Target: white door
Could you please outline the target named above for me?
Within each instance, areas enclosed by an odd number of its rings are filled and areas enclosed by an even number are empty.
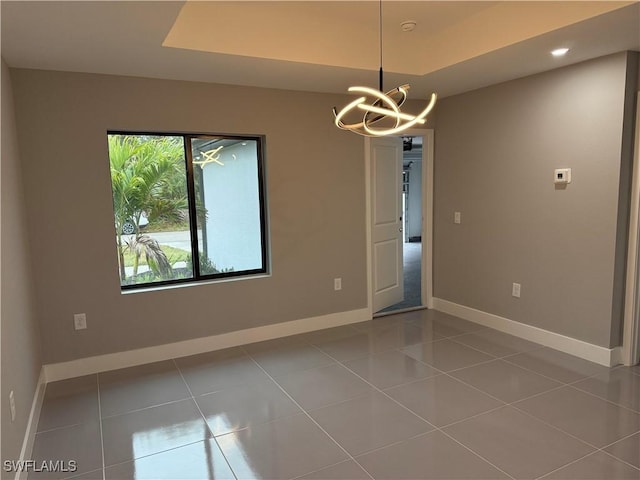
[[[369,143],[371,166],[371,191],[372,233],[373,313],[404,300],[403,263],[402,198],[402,170],[403,144],[400,138],[384,137],[386,138],[370,138]]]

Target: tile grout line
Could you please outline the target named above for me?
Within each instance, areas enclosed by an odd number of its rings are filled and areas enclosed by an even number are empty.
[[[617,403],[607,398],[598,395],[588,391],[583,390],[572,384],[567,386],[577,391],[588,395],[601,400],[618,407],[631,412],[635,414],[640,416],[640,410],[635,410],[619,403]]]
[[[464,333],[466,334],[457,335],[452,337],[448,337],[447,339],[459,345],[463,346],[492,357],[495,359],[502,359],[509,356],[516,355],[523,352],[518,352],[506,355],[501,356],[493,354],[475,346],[469,345],[456,339],[463,336],[468,335],[472,335],[475,333]]]
[[[522,366],[508,359],[516,355],[511,355],[501,359],[508,364],[538,375],[555,382],[560,383],[564,386],[573,383],[581,381],[588,377],[585,377],[569,382],[552,377],[536,371],[528,367]]]
[[[352,370],[345,365],[342,365],[346,368],[353,374],[370,385],[373,389],[377,391],[399,406],[413,415],[419,418],[435,429],[409,438],[380,447],[381,450],[395,444],[405,442],[423,435],[425,435],[434,431],[438,431],[445,435],[482,460],[504,474],[511,479],[514,480],[514,478],[506,472],[479,454],[446,433],[440,427],[436,426],[389,395],[387,393]],[[397,349],[396,350],[417,362],[428,366],[436,371],[446,375],[446,373],[436,368],[426,364],[409,356]],[[426,377],[418,380],[424,380],[438,376],[437,374],[430,377]],[[377,450],[375,449],[365,453],[370,453]],[[405,384],[397,385],[398,387]]]
[[[607,445],[609,446],[601,448],[599,451],[609,456],[618,461],[623,463],[640,472],[640,466],[636,466],[630,463],[625,460],[620,458],[605,450],[603,449],[606,448],[611,445]],[[622,439],[618,441],[625,440],[623,439]],[[626,437],[624,438],[628,438],[630,437]],[[613,442],[616,443],[618,442]]]
[[[602,449],[608,448],[620,442],[628,439],[636,435],[640,435],[640,429],[639,431],[632,433],[610,443],[606,445],[601,448]],[[640,470],[640,467],[635,467],[639,468]]]
[[[523,350],[516,350],[515,352],[504,355],[497,355],[493,353],[488,352],[480,348],[475,346],[469,345],[457,339],[460,337],[467,335],[474,335],[479,332],[470,332],[450,337],[448,339],[457,343],[494,357],[500,359],[502,359],[518,355],[532,352],[541,350],[548,347],[511,335],[512,337],[531,343],[533,343],[537,346],[534,348]],[[498,347],[507,348],[507,349],[512,347],[505,347],[496,342],[494,342]],[[498,331],[496,330],[488,327],[490,331]],[[491,339],[486,341],[491,342]]]
[[[570,385],[571,384],[544,375],[535,371],[507,361],[502,358],[497,358],[494,360],[501,360],[508,364],[537,375],[549,380],[551,380],[560,385],[554,387],[511,402],[506,402],[496,397],[494,397],[490,394],[452,375],[449,376],[483,393],[503,402],[507,405],[511,405],[513,403],[522,401],[548,393]],[[482,362],[471,366],[453,370],[444,373],[448,374],[452,372],[456,372],[468,368],[472,368],[481,365],[486,364],[491,362]],[[581,381],[581,379],[575,381]]]
[[[550,471],[539,477],[535,480],[541,480],[556,472],[560,470],[576,463],[586,458],[594,455],[601,452],[610,457],[636,470],[640,471],[640,468],[627,462],[604,450],[607,447],[614,444],[624,439],[621,439],[611,444],[587,454],[567,464]],[[630,438],[628,436],[623,438]],[[632,436],[636,434],[632,434]]]
[[[400,349],[395,350],[415,361],[432,369],[438,372],[434,375],[416,379],[403,383],[397,385],[393,385],[384,389],[385,390],[390,390],[395,388],[399,388],[404,386],[440,376],[445,375],[467,385],[465,382],[456,378],[449,374],[449,372],[461,370],[469,367],[464,367],[448,371],[443,370],[435,366],[413,357],[404,352]],[[484,392],[476,387],[470,385],[469,386],[490,397],[504,403],[503,401]],[[365,381],[368,381],[345,365],[344,366],[351,372]],[[487,361],[472,365],[474,366],[495,361],[497,359],[492,359]],[[375,388],[379,388],[372,384],[371,384]],[[380,391],[384,392],[382,388]]]
[[[557,431],[562,433],[582,443],[583,443],[596,450],[600,450],[600,447],[591,443],[588,441],[580,438],[558,427],[547,421],[537,417],[531,413],[526,411],[514,404],[508,404],[513,408],[521,413],[550,427]]]
[[[527,415],[532,418],[545,424],[560,432],[565,434],[597,450],[595,450],[565,465],[561,466],[554,470],[545,474],[541,478],[580,460],[597,452],[598,451],[603,451],[603,449],[613,444],[625,439],[638,433],[637,431],[612,443],[604,447],[600,448],[561,429],[550,423],[543,420],[528,412],[523,410],[514,404],[536,397],[567,387],[571,387],[580,392],[584,392],[583,391],[573,386],[574,383],[580,382],[588,378],[591,378],[600,375],[599,373],[573,381],[569,383],[558,380],[539,373],[530,369],[521,366],[508,361],[503,358],[499,358],[499,360],[503,360],[508,363],[522,369],[560,383],[560,385],[551,389],[511,402],[507,402],[503,405],[494,409],[457,421],[442,427],[445,428],[455,424],[460,423],[475,417],[486,414],[504,407],[505,406],[510,406],[516,409],[520,412]],[[444,372],[444,374],[469,386],[497,400],[504,402],[504,401],[485,392],[455,377],[447,374],[450,372]],[[590,394],[595,397],[604,400],[600,396]],[[617,406],[624,407],[613,402],[608,402]],[[617,459],[614,455],[608,454]],[[622,459],[618,459],[626,464]],[[630,464],[629,465],[635,468],[637,468]],[[635,411],[631,410],[632,412],[636,413]]]
[[[441,375],[445,375],[452,379],[465,385],[503,404],[499,407],[495,407],[497,409],[510,404],[509,403],[467,382],[452,375],[450,373],[486,364],[491,363],[502,359],[496,358],[467,366],[446,371],[440,369],[421,360],[416,359],[405,353],[400,350],[400,352],[418,362],[436,370],[439,374],[429,377],[418,379],[398,385],[386,388],[386,390],[403,386],[421,381]],[[547,390],[539,394],[545,393],[552,390]],[[554,387],[553,390],[561,387]],[[495,409],[491,409],[492,412]],[[472,418],[471,416],[466,418]],[[481,415],[481,413],[476,415]],[[466,420],[464,419],[459,421]]]
[[[36,432],[36,435],[48,433],[53,432],[58,430],[62,430],[73,427],[75,427],[85,424],[82,422],[78,422],[80,423],[73,423],[56,427],[41,431]]]
[[[640,412],[593,393],[581,389],[574,385],[589,379],[603,374],[598,372],[570,382],[566,382],[548,376],[513,362],[510,358],[546,348],[542,346],[536,349],[513,353],[505,356],[499,357],[489,353],[455,340],[459,337],[476,333],[482,330],[474,332],[467,332],[448,337],[439,338],[428,342],[420,342],[370,353],[357,358],[344,361],[337,360],[319,346],[304,338],[301,343],[312,347],[333,360],[335,363],[360,379],[372,388],[415,416],[423,420],[435,429],[359,454],[358,457],[399,444],[430,433],[434,431],[439,431],[446,436],[509,477],[514,478],[484,458],[443,430],[451,426],[503,408],[509,406],[526,415],[595,449],[581,457],[542,475],[537,478],[544,478],[553,473],[577,462],[598,452],[602,452],[608,456],[629,466],[636,470],[640,468],[623,460],[608,452],[604,449],[638,434],[639,430],[599,448],[523,410],[514,404],[558,390],[564,387],[569,387],[578,392],[584,393],[618,407],[636,414]],[[433,369],[436,373],[431,376],[416,379],[386,388],[389,390],[444,375],[502,403],[497,407],[439,427],[432,424],[427,420],[393,398],[382,389],[374,385],[349,368],[345,363],[364,357],[383,354],[392,351],[396,351],[412,359]],[[557,387],[523,398],[508,403],[450,374],[457,371],[493,362],[499,359],[510,365],[559,383]],[[492,359],[449,371],[443,371],[423,361],[415,358],[402,350],[417,345],[431,344],[442,340],[448,340],[471,349],[493,357]],[[192,399],[205,423],[207,429],[216,443],[232,473],[236,476],[209,425],[197,401],[175,359],[172,359],[174,366],[178,371],[189,393],[190,397],[172,401],[102,418],[99,374],[96,374],[96,379],[98,399],[98,413],[100,432],[102,468],[102,479],[106,479],[106,464],[104,446],[103,420],[130,413],[179,402],[188,399]],[[258,362],[244,347],[240,346],[245,354],[277,385],[279,389],[297,405],[299,409],[339,447],[347,454],[349,458],[304,474],[302,476],[352,460],[370,476],[366,469],[312,418],[306,409],[302,408],[288,393],[271,374],[266,371]],[[321,406],[308,411],[312,411],[349,401],[365,394],[363,393],[339,402]],[[140,457],[143,458],[200,442],[200,440],[176,447]],[[303,373],[318,368],[329,367],[333,364],[329,363],[304,369],[299,372]],[[352,327],[353,331],[359,335],[372,335],[372,331],[362,331]],[[79,425],[80,423],[59,427],[36,433],[42,433]],[[640,372],[631,371],[631,375],[640,375]],[[277,346],[273,351],[280,351],[282,346]],[[126,461],[113,465],[119,465],[130,461]],[[616,367],[609,370],[613,371],[621,367]],[[217,392],[209,392],[205,395],[213,394]],[[226,433],[234,433],[241,430]]]
[[[322,471],[322,470],[332,468],[344,463],[345,463],[353,460],[350,459],[345,459],[336,463],[322,467],[318,469],[293,477],[289,480],[297,480],[309,475]],[[366,474],[370,476],[371,478],[372,480],[376,480],[371,477],[366,470],[364,470]],[[360,466],[359,463],[358,466]]]
[[[106,478],[105,456],[104,447],[103,421],[102,417],[101,400],[100,388],[99,372],[96,376],[96,381],[98,404],[98,415],[100,435],[101,449],[102,471],[102,479],[105,480]]]
[[[194,440],[196,441],[191,441],[185,444],[173,447],[169,447],[159,451],[145,454],[140,456],[115,463],[109,465],[104,468],[106,473],[106,468],[110,468],[122,465],[129,463],[134,463],[138,460],[148,458],[185,447],[197,444],[202,442],[202,440]]]
[[[510,355],[501,359],[510,364],[529,371],[537,374],[546,378],[550,379],[568,386],[596,377],[603,373],[598,373],[587,375],[575,380],[569,381],[569,382],[552,377],[536,371],[532,369],[518,364],[512,361],[509,361],[509,358],[520,354]],[[613,368],[610,370],[614,370],[617,368]],[[523,353],[530,353],[528,352],[520,352]]]
[[[544,391],[522,399],[517,400],[513,402],[507,402],[473,385],[468,383],[465,381],[454,376],[449,374],[451,372],[444,372],[448,377],[465,385],[489,397],[502,403],[502,405],[484,412],[479,413],[469,417],[464,418],[446,425],[441,428],[444,428],[463,422],[469,419],[474,418],[481,415],[492,412],[501,408],[508,406],[512,406],[513,403],[517,402],[550,392],[564,387],[564,385],[560,385],[549,390]],[[452,371],[457,371],[462,369],[454,370]]]
[[[206,417],[203,413],[193,393],[177,363],[174,357],[172,360],[173,363],[189,393],[191,399],[195,405],[201,417],[205,424],[207,429],[211,435],[211,439],[213,439],[218,449],[222,455],[225,461],[231,472],[236,479],[238,478],[229,461],[227,457],[222,449],[218,443],[216,438],[207,421]],[[204,438],[205,443],[208,439]],[[198,441],[193,443],[199,443]]]
[[[513,480],[515,480],[515,477],[511,475],[504,470],[495,465],[491,462],[478,453],[448,433],[443,430],[439,429],[439,431],[452,440],[470,452],[486,462],[495,468],[499,471],[503,473],[508,477]]]
[[[101,419],[109,419],[126,415],[140,412],[164,406],[178,403],[183,402],[192,398],[194,398],[190,396],[170,401],[147,406],[146,407],[138,408],[119,413],[108,415]]]
[[[544,391],[534,394],[530,396],[519,399],[509,402],[499,398],[471,384],[470,384],[463,380],[456,377],[445,372],[445,375],[447,375],[451,378],[462,383],[467,386],[474,389],[483,394],[486,395],[495,400],[497,400],[503,403],[500,407],[508,406],[512,406],[512,404],[532,398],[554,391],[565,387],[565,385],[560,385]]]
[[[519,411],[523,411],[511,404],[516,403],[514,402],[506,403],[499,399],[487,393],[472,385],[470,385],[463,381],[451,375],[447,372],[441,371],[433,366],[412,357],[402,350],[403,348],[407,348],[411,346],[416,345],[424,344],[426,342],[417,342],[419,343],[408,345],[403,346],[405,347],[397,347],[384,350],[380,352],[376,352],[373,354],[379,354],[391,351],[397,351],[402,354],[408,356],[412,358],[416,361],[424,364],[432,368],[437,372],[434,376],[430,377],[426,377],[421,379],[417,379],[398,385],[393,386],[388,388],[393,388],[400,387],[407,384],[422,381],[428,378],[432,378],[441,374],[446,375],[456,381],[458,381],[482,393],[503,403],[504,404],[500,406],[485,412],[480,413],[476,415],[451,423],[441,427],[434,427],[438,430],[441,430],[441,428],[445,428],[449,426],[466,420],[499,409],[509,405],[514,407]],[[514,363],[508,360],[510,359],[508,358],[528,352],[517,352],[506,356],[500,357],[496,357],[488,352],[484,352],[473,347],[463,344],[459,342],[455,342],[455,337],[463,335],[469,334],[469,332],[452,337],[446,337],[439,339],[435,339],[429,343],[433,343],[436,341],[441,340],[450,339],[454,342],[485,354],[492,356],[494,358],[485,362],[481,362],[480,364],[486,363],[490,363],[491,361],[498,360],[504,360],[505,362],[514,366],[541,376],[547,378],[556,382],[561,383],[559,386],[547,391],[541,392],[530,397],[526,397],[522,399],[517,400],[516,402],[525,400],[536,396],[541,395],[566,386],[573,386],[570,384],[579,382],[598,375],[600,374],[595,374],[578,379],[572,382],[563,382],[530,369]],[[396,401],[388,395],[381,389],[371,384],[358,375],[350,369],[341,361],[336,359],[328,353],[323,350],[320,346],[313,343],[309,340],[303,338],[303,343],[305,343],[331,358],[337,363],[334,364],[339,365],[363,380],[363,381],[371,386],[374,390],[378,391],[389,398],[396,403],[397,403],[405,409],[414,415],[419,416],[417,417],[422,418],[414,412],[407,408],[403,405]],[[586,393],[590,395],[618,406],[629,410],[628,408],[611,401],[607,399],[603,399],[603,398],[589,392],[583,391],[575,387],[573,388],[581,392]],[[270,374],[259,365],[258,365],[269,378],[282,390],[283,390],[286,395],[289,396],[288,394]],[[174,359],[174,363],[180,374],[191,395],[191,398],[195,400],[194,396],[186,382],[182,373],[177,365]],[[371,332],[360,331],[354,328],[353,331],[357,334],[367,334]],[[327,367],[331,364],[321,365],[317,367],[312,367],[308,369],[305,369],[305,371],[315,368]],[[244,349],[243,349],[247,355],[251,358],[254,363],[258,362]],[[459,369],[452,370],[452,372],[466,368],[470,368],[479,364],[475,364],[467,367],[463,367]],[[299,406],[295,400],[293,401],[298,405],[301,410],[309,416],[306,410]],[[527,414],[537,420],[542,421],[536,417],[526,412],[522,412]],[[333,404],[329,405],[325,405],[317,408],[323,408],[328,406],[335,405]],[[619,441],[624,440],[620,439],[612,443],[616,443]],[[202,412],[196,402],[198,408],[203,416]],[[564,433],[568,433],[558,429],[556,429]],[[345,460],[342,461],[335,464],[338,464],[343,462],[347,460]],[[617,459],[617,457],[609,454],[611,456]],[[388,445],[380,448],[385,448],[390,445]],[[354,359],[346,360],[344,361],[346,362]],[[585,456],[590,455],[595,452],[590,453]],[[538,350],[544,348],[543,346],[539,349],[535,349]],[[422,435],[427,433],[423,433],[416,436]],[[633,433],[628,436],[636,435]],[[103,459],[103,466],[104,464],[104,457]],[[169,403],[175,403],[173,402],[166,402]],[[369,355],[363,355],[364,357]],[[635,413],[637,413],[633,410],[631,410]],[[327,466],[322,468],[328,468]],[[350,399],[344,400],[349,401]],[[335,402],[338,403],[343,403],[341,402]],[[361,356],[357,358],[362,358]],[[214,393],[213,391],[209,393]],[[152,408],[151,406],[147,408]],[[602,450],[601,448],[597,450]],[[354,456],[349,456],[352,458]],[[390,444],[393,445],[396,443],[392,443],[394,444]],[[577,439],[581,441],[583,440]],[[583,442],[588,443],[589,442]],[[634,373],[636,372],[631,372]],[[354,398],[356,397],[351,397]],[[545,423],[547,422],[542,422]],[[233,432],[228,432],[231,433]],[[416,437],[411,437],[414,438]],[[573,437],[576,438],[578,437]],[[605,448],[607,447],[602,447]],[[604,452],[607,453],[609,452]],[[559,467],[562,468],[564,467]]]
[[[489,364],[498,361],[502,360],[498,358],[491,358],[493,359],[483,361],[462,367],[457,368],[445,371],[443,370],[442,369],[443,373],[449,373],[456,372],[467,369],[472,368],[479,366]],[[410,357],[420,362],[433,368],[437,368],[429,364],[424,361],[413,358],[415,357]]]
[[[592,455],[596,454],[599,451],[597,450],[588,453],[568,463],[558,467],[537,477],[536,476],[536,480],[541,480],[550,475],[561,470],[578,462]]]
[[[307,417],[309,419],[337,445],[348,457],[350,459],[355,462],[373,480],[374,478],[357,460],[314,419],[287,391],[265,370],[247,350],[243,348],[244,351],[251,359],[276,385]],[[318,348],[308,342],[307,344],[317,349]],[[313,472],[308,472],[303,474],[303,476],[308,474]],[[328,467],[326,466],[319,469],[321,470]],[[329,356],[330,358],[334,358]]]
[[[381,451],[390,447],[396,446],[417,438],[431,434],[437,431],[437,428],[414,435],[406,439],[402,440],[398,440],[386,445],[385,445],[368,450],[357,455],[358,458],[363,456],[372,454]]]
[[[596,449],[580,458],[560,467],[556,470],[563,468],[572,463],[595,453],[599,448],[566,432],[545,421],[534,416],[514,405],[515,403],[539,396],[565,387],[570,385],[543,375],[531,370],[512,363],[505,360],[505,362],[515,366],[555,381],[561,384],[556,387],[512,402],[506,402],[470,384],[449,374],[449,372],[443,372],[447,376],[481,392],[490,397],[504,403],[504,404],[491,410],[457,421],[440,428],[445,428],[500,409],[506,407],[511,407],[522,413],[526,414],[535,420],[539,421],[551,427],[560,432],[568,435],[579,441],[588,445]],[[443,431],[443,433],[449,437],[474,453],[478,454],[447,433]],[[488,362],[482,362],[465,368],[471,368],[483,364],[490,363]],[[548,475],[553,472],[547,472],[544,476]],[[496,358],[496,360],[503,360],[503,358]],[[463,369],[451,370],[454,371],[461,370]]]
[[[488,460],[441,429],[445,427],[436,426],[389,395],[381,389],[368,381],[355,372],[346,365],[342,364],[345,368],[379,392],[404,409],[421,419],[435,428],[429,432],[426,432],[402,441],[393,443],[380,448],[386,448],[392,445],[413,439],[421,435],[425,435],[436,430],[440,432],[482,460],[506,475],[511,479],[515,478]],[[409,383],[413,383],[435,377],[442,374],[447,376],[466,385],[466,383],[450,375],[446,372],[413,357],[402,351],[401,347],[393,349],[417,362],[435,370],[438,374],[428,377],[426,377],[402,384],[389,387],[389,389],[403,386]],[[490,411],[499,409],[508,405],[503,401],[471,385],[468,385],[470,387],[502,403],[503,404]],[[496,358],[491,359],[474,365],[489,363],[500,359]],[[483,412],[476,415],[478,416],[489,412]],[[463,367],[452,371],[460,370],[467,367]],[[473,417],[469,417],[459,421],[463,421]],[[439,340],[446,340],[446,337]],[[428,343],[434,343],[433,341]]]
[[[474,419],[480,416],[491,413],[509,406],[508,404],[503,404],[488,410],[478,413],[471,416],[460,419],[441,426],[436,428],[445,429],[454,426],[465,421]]]
[[[603,447],[599,447],[564,430],[543,419],[539,418],[531,413],[517,406],[517,404],[536,397],[541,396],[560,389],[568,387],[580,392],[587,393],[573,386],[573,383],[579,382],[585,379],[581,379],[570,383],[565,383],[557,387],[508,403],[507,405],[530,417],[547,425],[558,431],[563,433],[597,450],[586,455],[587,456],[605,448],[624,439],[634,435],[639,432],[633,433],[615,441]],[[589,394],[593,397],[602,400],[606,400],[593,394]],[[626,408],[612,402],[607,402],[619,407]],[[629,410],[633,413],[638,413],[631,410]]]
[[[406,407],[388,395],[383,391],[371,383],[370,385],[407,410],[425,421],[459,444],[507,475],[512,478],[508,473],[503,471],[496,466],[487,461],[486,459],[447,433],[441,430],[455,424],[460,423],[475,417],[486,414],[505,407],[506,406],[510,406],[516,409],[520,412],[526,414],[535,420],[539,421],[551,427],[560,432],[568,435],[575,439],[596,449],[582,457],[558,468],[557,470],[563,468],[572,463],[602,450],[602,449],[568,433],[544,421],[515,406],[514,403],[522,401],[551,392],[581,381],[598,375],[600,374],[596,374],[579,379],[569,383],[550,377],[530,369],[508,361],[506,358],[532,351],[538,351],[546,347],[542,346],[539,348],[522,352],[518,352],[502,357],[496,357],[489,353],[467,346],[470,348],[494,357],[493,359],[449,371],[442,371],[431,365],[415,358],[403,351],[403,347],[396,348],[395,350],[413,359],[418,362],[426,365],[445,375],[466,385],[490,397],[503,403],[503,405],[487,411],[471,416],[441,427],[432,424],[427,420],[421,416]],[[513,366],[553,381],[559,384],[559,385],[551,389],[540,392],[529,397],[522,398],[512,402],[506,402],[492,395],[449,374],[451,372],[453,372],[467,368],[471,368],[476,366],[493,362],[496,360],[501,360]],[[438,375],[435,375],[431,377],[427,377],[395,386],[389,388],[389,389],[403,386],[409,383],[415,383],[429,378],[433,378]],[[345,365],[341,364],[346,368],[364,381],[368,383],[365,379],[361,377],[355,372]],[[459,342],[454,342],[461,345],[466,346],[466,345]],[[548,475],[553,472],[547,472],[544,476]],[[581,390],[574,387],[577,391],[583,391]],[[635,435],[638,432],[634,432],[631,436]],[[385,448],[391,445],[389,445],[380,448]],[[615,443],[623,439],[618,439]],[[602,398],[595,395],[596,398]],[[618,458],[612,455],[611,455],[613,458]],[[323,352],[330,356],[327,352]],[[631,410],[632,412],[636,413],[635,411]],[[431,341],[430,344],[435,342]]]
[[[344,360],[339,360],[332,357],[336,361],[343,363],[349,361],[353,361],[370,355],[374,355],[386,353],[390,351],[398,351],[408,356],[411,356],[402,350],[417,345],[423,345],[436,343],[445,340],[455,341],[454,338],[461,336],[475,333],[482,330],[477,330],[476,331],[460,333],[452,336],[443,336],[440,338],[433,338],[430,340],[421,340],[414,343],[407,344],[400,346],[385,348],[379,351],[366,353],[360,356]],[[480,363],[486,363],[501,358],[473,347],[457,342],[458,344],[492,357],[492,359]],[[374,333],[373,330],[361,330],[355,329],[359,335],[366,335]],[[307,340],[311,345],[319,349],[324,353],[330,356],[330,354],[322,349],[322,345],[315,344],[311,341]],[[321,342],[324,343],[332,343],[349,338],[349,337]],[[409,323],[408,325],[420,329],[424,326],[413,323]],[[433,332],[435,335],[443,335],[436,332]],[[405,323],[405,325],[397,324],[396,326],[407,326]],[[489,327],[483,327],[482,329],[483,330]]]

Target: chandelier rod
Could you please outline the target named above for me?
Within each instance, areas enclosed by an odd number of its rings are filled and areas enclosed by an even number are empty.
[[[384,93],[383,76],[383,0],[379,0],[379,53],[380,57],[379,80],[379,91],[368,87],[356,86],[349,87],[348,92],[363,94],[359,98],[345,106],[339,112],[334,106],[333,113],[335,118],[334,122],[337,127],[364,136],[380,136],[395,135],[416,125],[426,123],[426,118],[435,105],[438,94],[432,93],[430,101],[426,108],[416,116],[401,112],[400,108],[405,102],[410,85],[406,84]],[[342,119],[351,111],[365,111],[361,122],[345,123]],[[387,118],[393,123],[388,127],[373,126],[380,120]],[[368,105],[367,100],[372,101]]]
[[[382,14],[382,0],[379,0],[379,31],[380,53],[380,58],[379,81],[379,89],[382,93],[383,89],[383,37]]]

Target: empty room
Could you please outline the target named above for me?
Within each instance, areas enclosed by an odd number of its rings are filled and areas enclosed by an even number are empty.
[[[640,1],[11,1],[1,0],[1,439],[2,479],[628,479],[640,477]]]

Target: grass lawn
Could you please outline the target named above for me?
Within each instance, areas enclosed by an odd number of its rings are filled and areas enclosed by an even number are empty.
[[[161,245],[161,248],[164,252],[172,265],[180,261],[185,261],[189,260],[190,252],[183,250],[164,245]],[[134,255],[129,251],[125,249],[124,255],[125,267],[132,267],[134,264]],[[147,265],[146,258],[143,253],[139,260],[139,265]]]

